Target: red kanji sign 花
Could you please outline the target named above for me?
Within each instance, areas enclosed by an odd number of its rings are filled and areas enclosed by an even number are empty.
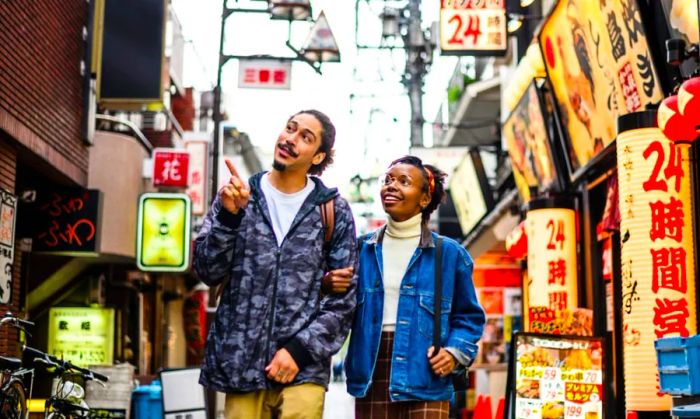
[[[179,187],[184,188],[188,186],[189,164],[189,154],[186,150],[164,149],[155,149],[153,155],[153,186],[158,187]]]

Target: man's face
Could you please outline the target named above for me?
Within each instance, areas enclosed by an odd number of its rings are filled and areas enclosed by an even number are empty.
[[[306,173],[311,166],[321,163],[325,157],[325,153],[317,152],[321,144],[322,127],[321,123],[312,115],[303,113],[294,116],[288,121],[284,129],[277,139],[275,150],[273,167],[279,171],[303,168]]]

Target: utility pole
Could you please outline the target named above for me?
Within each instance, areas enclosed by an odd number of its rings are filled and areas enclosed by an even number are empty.
[[[217,72],[217,81],[214,90],[213,116],[214,128],[212,148],[212,164],[211,187],[211,193],[210,198],[213,202],[218,192],[219,162],[219,150],[221,142],[221,123],[223,119],[221,112],[221,102],[222,98],[221,89],[222,69],[225,62],[225,57],[223,53],[224,43],[224,32],[226,20],[230,14],[226,6],[228,0],[223,0],[223,5],[221,19],[220,44],[219,46]]]
[[[408,19],[407,32],[404,36],[404,42],[407,54],[406,69],[404,73],[403,82],[407,88],[411,107],[411,147],[419,147],[423,146],[423,114],[422,112],[423,78],[427,72],[427,62],[430,58],[431,51],[427,45],[426,39],[421,27],[421,21],[420,0],[410,0],[408,7]]]

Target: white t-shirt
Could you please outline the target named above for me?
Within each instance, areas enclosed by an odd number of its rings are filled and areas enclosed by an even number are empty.
[[[303,203],[315,188],[315,183],[307,177],[307,181],[306,185],[303,189],[296,193],[288,194],[282,192],[273,187],[269,180],[269,173],[265,173],[261,179],[261,188],[267,202],[271,218],[273,228],[278,244],[281,245]]]

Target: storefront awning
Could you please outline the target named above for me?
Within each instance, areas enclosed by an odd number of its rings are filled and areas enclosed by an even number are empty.
[[[496,128],[499,124],[500,102],[500,78],[496,77],[490,79],[478,81],[468,85],[462,94],[453,119],[453,124],[449,129],[443,139],[443,146],[476,146],[496,143],[500,140]]]

